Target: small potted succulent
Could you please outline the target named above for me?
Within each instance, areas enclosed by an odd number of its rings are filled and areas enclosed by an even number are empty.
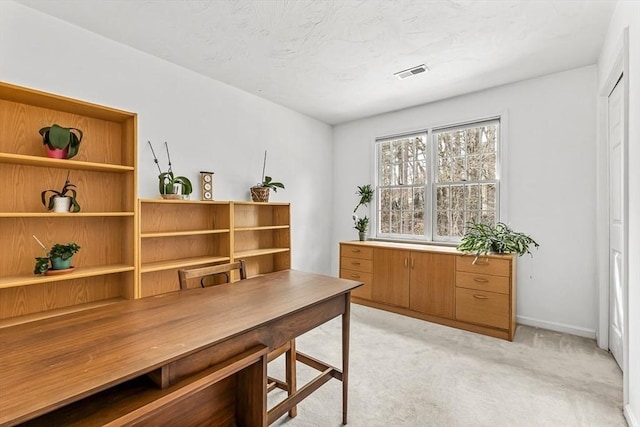
[[[272,177],[268,176],[265,176],[265,171],[267,155],[267,150],[265,153],[263,164],[262,181],[254,186],[250,188],[251,197],[254,202],[268,202],[271,188],[276,193],[278,188],[285,189],[284,183],[273,181]]]
[[[529,236],[523,233],[514,231],[504,223],[499,222],[494,225],[491,225],[475,222],[470,223],[457,249],[462,252],[475,254],[476,258],[481,255],[489,253],[495,253],[499,254],[508,253],[515,253],[521,256],[527,253],[531,254],[530,250],[530,246],[538,248],[539,244]]]
[[[48,157],[52,158],[65,159],[73,158],[78,152],[80,143],[83,137],[83,133],[80,129],[74,128],[67,128],[54,124],[52,126],[40,128],[39,132],[43,139],[43,143],[46,148]]]
[[[76,186],[69,181],[69,171],[68,173],[64,185],[60,191],[52,189],[46,190],[41,193],[41,198],[42,204],[46,207],[48,211],[52,210],[57,213],[79,212],[81,208],[76,199],[77,195]],[[47,202],[47,193],[52,193]]]
[[[163,173],[160,168],[159,163],[150,141],[148,141],[156,165],[159,173],[158,177],[159,181],[159,192],[162,198],[169,199],[188,199],[193,190],[192,182],[187,178],[183,176],[175,176],[172,170],[172,165],[167,142],[165,140],[165,146],[168,162],[168,171]]]
[[[51,271],[58,273],[64,270],[72,270],[71,262],[73,255],[79,251],[80,247],[75,243],[62,244],[56,243],[47,252],[46,257],[35,257],[36,260],[33,273],[37,275],[46,274]],[[36,239],[46,252],[46,247],[36,238]]]

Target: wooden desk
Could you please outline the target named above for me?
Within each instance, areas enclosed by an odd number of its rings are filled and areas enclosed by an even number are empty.
[[[135,425],[174,421],[179,425],[193,425],[214,419],[216,425],[267,426],[332,377],[343,381],[343,424],[347,423],[347,410],[350,292],[362,283],[320,275],[288,270],[225,285],[129,301],[62,316],[0,329],[0,425],[12,425],[32,419],[34,425],[60,424],[71,425]],[[342,319],[343,362],[341,370],[329,367],[316,379],[268,413],[266,407],[266,352],[340,315]],[[320,369],[328,366],[302,355],[303,361]]]

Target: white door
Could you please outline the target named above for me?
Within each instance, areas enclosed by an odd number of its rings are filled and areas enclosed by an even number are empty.
[[[625,178],[626,168],[625,164],[626,160],[624,141],[624,105],[623,101],[624,85],[624,80],[622,76],[608,98],[608,133],[609,167],[609,285],[610,291],[609,348],[622,370],[623,363],[623,339],[625,331],[624,319],[625,277],[625,216],[626,182]]]

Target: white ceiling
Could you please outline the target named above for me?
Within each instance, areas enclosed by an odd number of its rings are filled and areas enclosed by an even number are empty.
[[[329,123],[334,124],[429,102],[529,78],[596,63],[616,0],[484,0],[468,1],[446,0],[240,0],[21,0],[23,4],[135,48]],[[425,63],[432,71],[403,80],[394,77],[392,73]]]

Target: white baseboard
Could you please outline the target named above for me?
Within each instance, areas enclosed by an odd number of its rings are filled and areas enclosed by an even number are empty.
[[[517,323],[519,324],[531,326],[545,329],[579,336],[594,339],[596,338],[596,331],[594,330],[553,322],[546,321],[523,316],[516,316]]]
[[[638,420],[633,413],[629,404],[624,405],[624,415],[626,419],[627,423],[629,427],[640,427]]]

